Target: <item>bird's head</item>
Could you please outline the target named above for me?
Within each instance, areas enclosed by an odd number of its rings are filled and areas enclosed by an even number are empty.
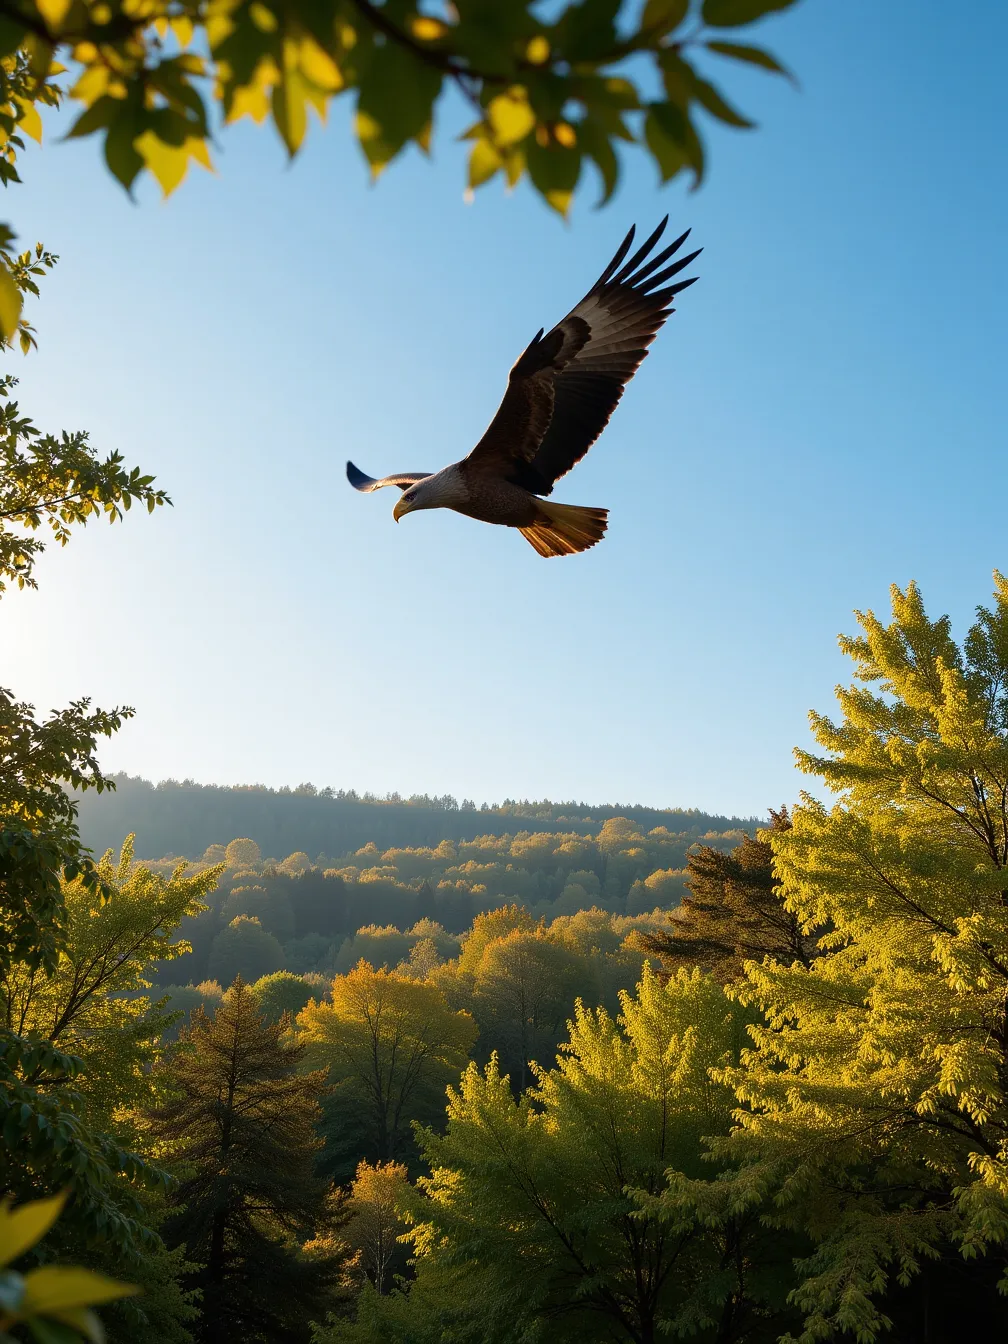
[[[429,486],[429,478],[415,483],[403,492],[396,504],[393,511],[394,518],[397,522],[407,513],[421,509],[438,507],[437,490]]]

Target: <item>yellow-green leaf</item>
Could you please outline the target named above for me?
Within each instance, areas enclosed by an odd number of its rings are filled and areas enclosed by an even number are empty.
[[[488,105],[488,119],[496,142],[502,146],[508,146],[522,140],[534,128],[536,120],[535,114],[528,102],[524,90],[512,90],[493,98]]]
[[[294,155],[303,141],[307,126],[306,91],[302,77],[297,70],[286,69],[272,91],[272,107],[274,120],[290,155]]]
[[[39,1241],[57,1220],[66,1200],[66,1194],[59,1195],[25,1204],[13,1210],[6,1203],[0,1207],[0,1265],[6,1265],[14,1261]],[[15,288],[7,270],[4,266],[0,271],[0,318],[4,323],[4,339],[11,339],[16,329],[17,318],[20,312],[21,296]],[[18,309],[9,333],[6,329],[6,313],[2,312],[3,303],[2,284],[3,280],[9,284],[17,299]]]
[[[112,1279],[84,1268],[47,1265],[34,1270],[25,1276],[25,1292],[20,1311],[26,1316],[36,1313],[41,1314],[97,1305],[141,1292],[138,1287]]]
[[[156,178],[166,198],[184,179],[191,157],[209,169],[211,165],[205,142],[194,137],[186,139],[181,146],[166,145],[151,129],[136,139],[136,148],[142,157],[146,166]]]
[[[468,168],[468,184],[472,189],[481,185],[494,176],[503,166],[502,156],[495,147],[484,138],[474,144],[470,154]]]
[[[17,124],[19,129],[38,142],[42,143],[43,129],[41,119],[38,111],[34,104],[26,99],[17,99],[19,114]]]
[[[52,32],[56,32],[61,26],[69,11],[72,0],[36,0],[36,6]]]

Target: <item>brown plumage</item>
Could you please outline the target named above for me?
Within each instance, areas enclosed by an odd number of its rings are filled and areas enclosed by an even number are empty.
[[[554,503],[548,500],[556,481],[580,460],[602,432],[655,335],[672,311],[671,300],[697,278],[667,284],[699,255],[699,249],[667,265],[690,231],[653,256],[649,256],[667,225],[667,216],[647,241],[625,262],[636,232],[632,227],[610,264],[578,305],[547,335],[541,330],[512,367],[503,401],[482,438],[466,458],[436,473],[403,473],[376,480],[347,463],[347,477],[355,488],[366,492],[391,484],[404,491],[394,510],[395,520],[412,511],[443,506],[486,522],[517,528],[541,556],[574,554],[595,545],[606,532],[607,510]]]

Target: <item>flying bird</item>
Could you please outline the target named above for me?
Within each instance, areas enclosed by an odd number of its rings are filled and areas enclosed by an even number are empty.
[[[375,480],[347,462],[347,478],[354,488],[365,493],[390,485],[403,491],[392,513],[397,522],[408,512],[444,507],[485,522],[517,528],[542,557],[581,553],[601,540],[607,528],[608,509],[566,505],[548,500],[556,481],[580,461],[605,428],[627,385],[647,353],[647,348],[670,313],[672,300],[698,277],[667,284],[699,255],[699,249],[666,266],[688,237],[689,229],[657,254],[651,255],[667,224],[668,216],[624,265],[636,234],[633,226],[597,282],[571,312],[545,336],[542,328],[512,367],[503,401],[484,435],[467,457],[434,473],[404,471]]]

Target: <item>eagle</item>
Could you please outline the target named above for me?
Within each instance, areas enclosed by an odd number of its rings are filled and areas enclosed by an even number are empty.
[[[557,480],[571,470],[600,436],[654,337],[672,311],[671,301],[698,277],[667,283],[695,260],[702,248],[666,264],[688,238],[689,230],[652,256],[669,220],[667,215],[643,245],[626,261],[636,234],[633,226],[597,282],[569,314],[547,334],[541,329],[512,367],[503,401],[483,436],[467,457],[436,472],[400,472],[375,480],[347,461],[347,478],[354,488],[365,493],[391,485],[403,491],[392,513],[397,522],[409,512],[445,507],[483,522],[517,528],[541,557],[553,557],[583,552],[601,540],[607,528],[608,509],[566,505],[548,499]]]

